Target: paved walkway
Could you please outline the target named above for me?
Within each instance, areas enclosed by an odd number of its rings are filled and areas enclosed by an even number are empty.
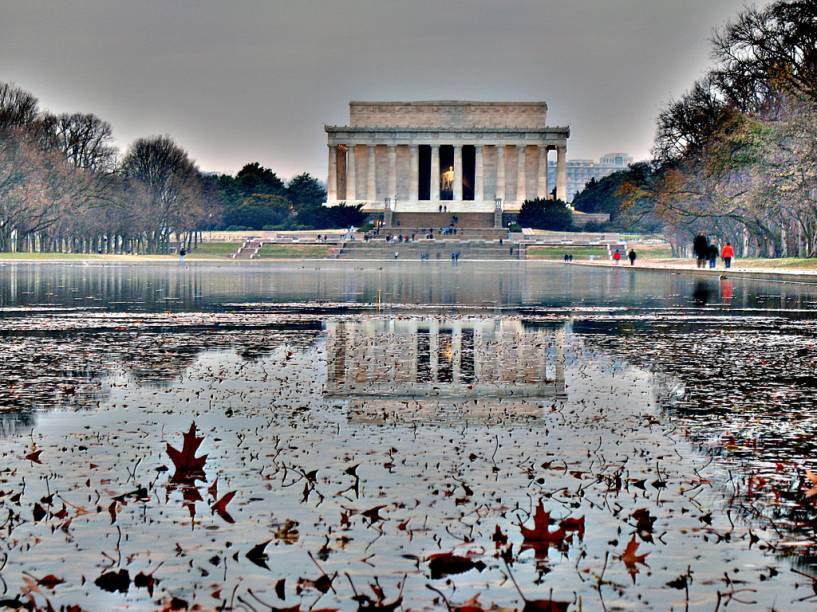
[[[732,269],[727,270],[723,267],[723,263],[719,261],[719,267],[712,269],[707,268],[698,269],[694,261],[690,259],[674,259],[638,259],[635,266],[630,266],[629,261],[623,260],[617,267],[627,268],[654,270],[713,275],[720,276],[724,274],[733,277],[751,277],[790,282],[813,283],[817,284],[817,269],[810,269],[791,267],[780,267],[757,265],[754,260],[747,265],[741,265],[740,259],[733,263]],[[599,267],[616,267],[614,262],[607,260],[584,260],[573,262],[574,264]]]

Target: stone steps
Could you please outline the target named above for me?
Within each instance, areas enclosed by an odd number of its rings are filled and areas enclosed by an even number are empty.
[[[500,228],[463,228],[457,227],[457,233],[444,235],[440,233],[440,227],[431,225],[423,227],[394,227],[381,229],[380,235],[382,238],[385,234],[410,236],[413,234],[419,239],[426,235],[429,229],[433,229],[434,240],[440,240],[456,239],[463,240],[489,240],[508,239],[508,230]]]
[[[444,212],[424,212],[420,213],[408,212],[394,212],[392,216],[392,226],[396,228],[403,227],[431,227],[435,228],[444,227],[454,224],[460,229],[494,229],[494,213],[466,213]],[[457,217],[456,224],[453,217]]]
[[[257,240],[246,240],[232,257],[235,259],[245,260],[254,259],[260,250],[262,243]]]
[[[421,254],[427,254],[429,260],[448,260],[453,252],[459,252],[461,260],[492,260],[525,259],[525,246],[507,242],[502,245],[493,241],[439,241],[423,240],[412,242],[398,242],[372,241],[359,243],[349,242],[342,247],[337,255],[337,259],[394,259],[397,252],[399,260],[421,260]]]

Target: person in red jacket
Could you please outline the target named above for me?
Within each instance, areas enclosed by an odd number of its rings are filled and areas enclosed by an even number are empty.
[[[620,249],[616,249],[613,255],[613,258],[615,265],[618,265],[621,259],[621,254],[619,250]]]
[[[734,249],[728,241],[726,245],[722,250],[721,256],[725,264],[725,268],[729,269],[731,266],[731,262],[734,255]]]

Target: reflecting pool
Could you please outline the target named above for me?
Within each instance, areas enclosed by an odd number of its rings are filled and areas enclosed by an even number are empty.
[[[715,277],[574,266],[548,262],[444,263],[295,262],[270,265],[1,265],[0,278],[0,599],[98,609],[194,606],[210,609],[381,609],[470,605],[521,608],[525,599],[553,601],[553,609],[706,609],[717,607],[813,609],[817,513],[815,426],[817,287]]]

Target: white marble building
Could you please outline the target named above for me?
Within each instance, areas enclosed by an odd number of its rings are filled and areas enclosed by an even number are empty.
[[[548,159],[551,151],[556,151],[556,196],[563,199],[567,196],[566,152],[569,127],[547,126],[547,104],[543,102],[420,101],[416,102],[350,102],[350,122],[344,126],[325,126],[329,149],[326,205],[361,204],[368,213],[383,212],[387,224],[400,219],[404,228],[440,225],[440,214],[457,215],[459,225],[465,227],[500,227],[503,212],[516,213],[526,199],[545,198],[552,189],[548,183]]]

